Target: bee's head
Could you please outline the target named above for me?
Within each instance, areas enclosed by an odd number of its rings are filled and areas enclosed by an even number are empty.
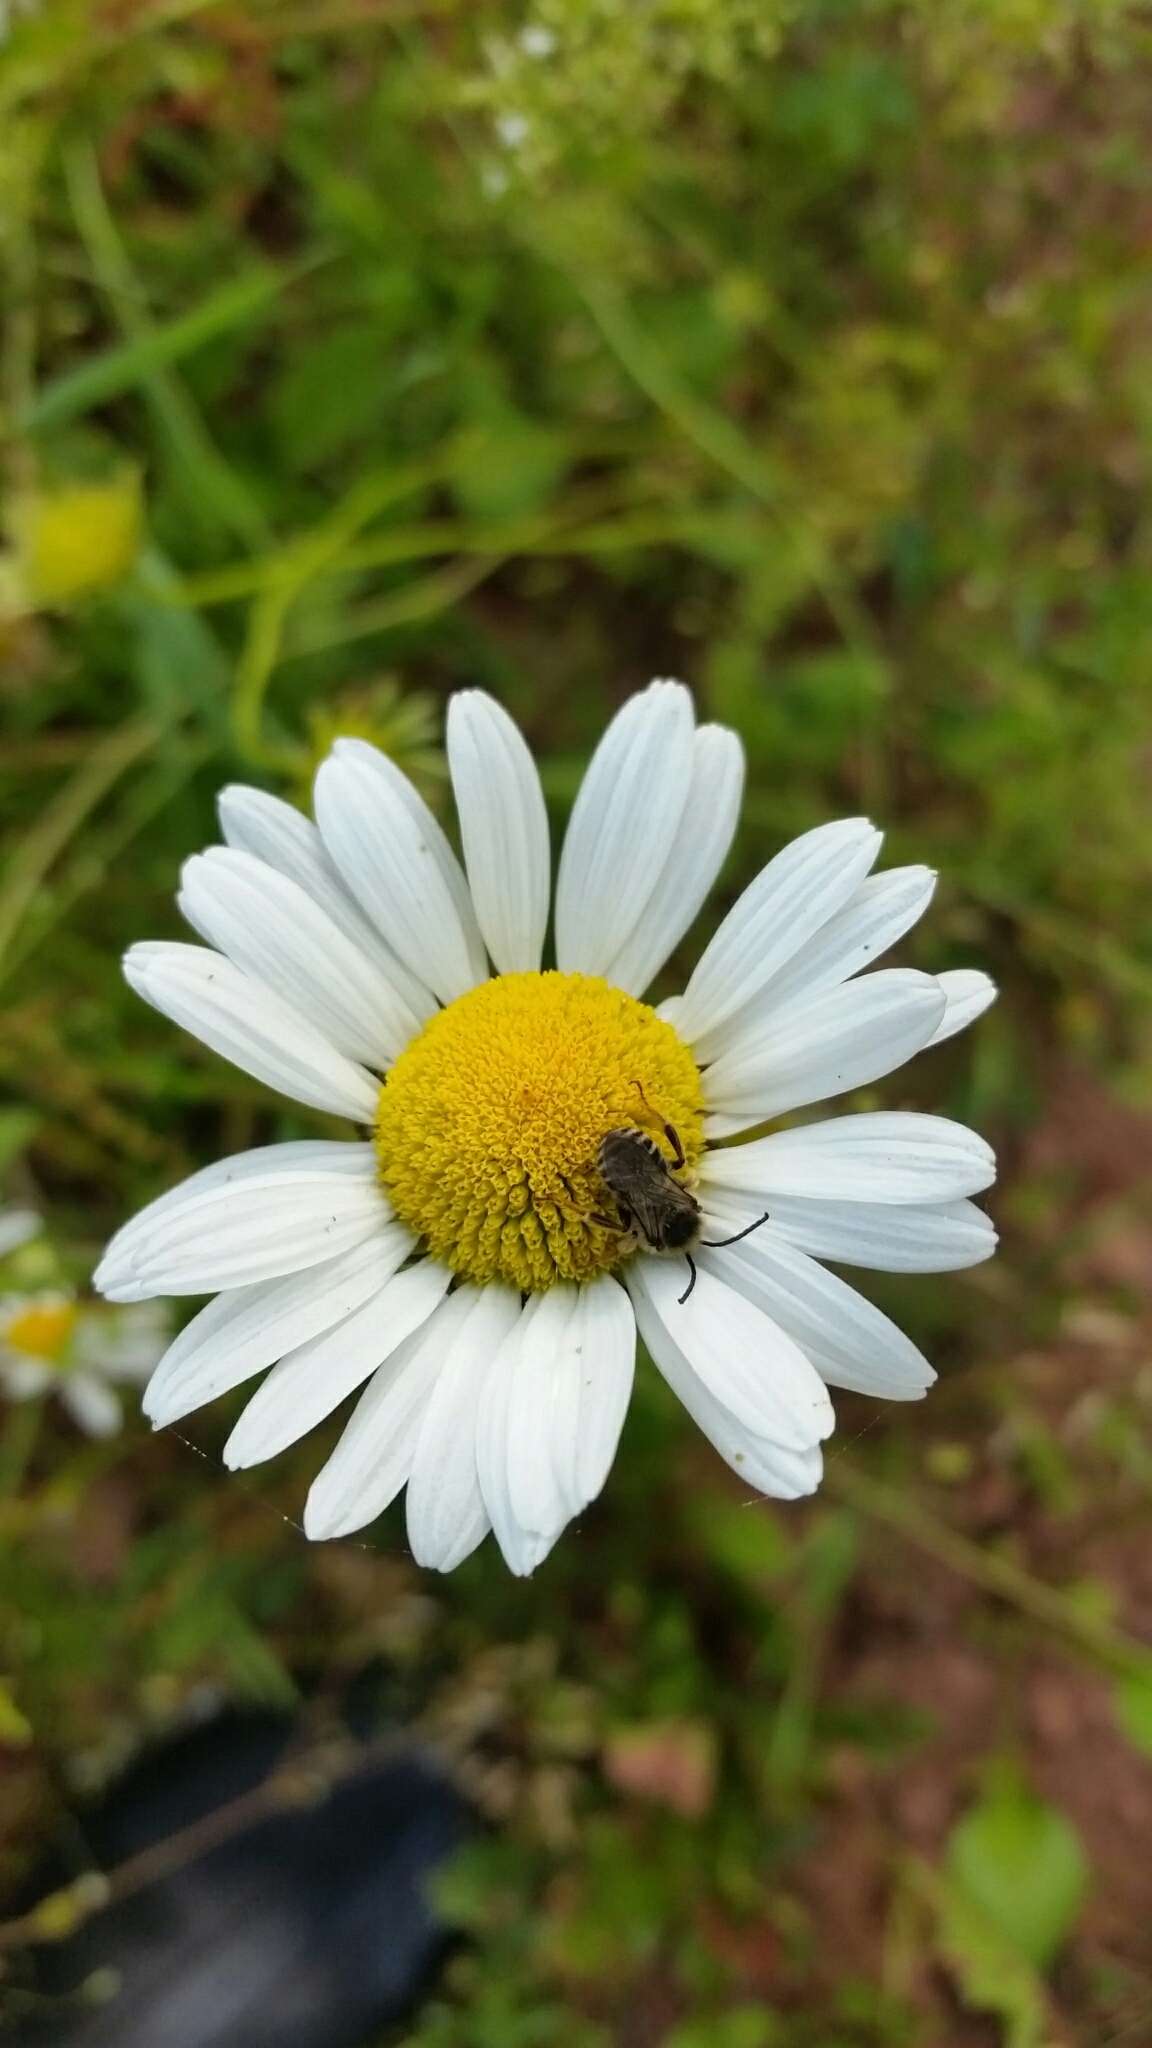
[[[698,1213],[694,1210],[678,1210],[667,1217],[663,1231],[663,1242],[666,1249],[674,1251],[684,1250],[695,1240],[699,1227]]]

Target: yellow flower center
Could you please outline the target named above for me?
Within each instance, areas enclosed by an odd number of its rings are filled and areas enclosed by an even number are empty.
[[[529,1292],[544,1290],[558,1280],[585,1280],[618,1264],[635,1246],[602,1219],[615,1219],[616,1206],[597,1169],[599,1143],[614,1128],[643,1128],[673,1157],[662,1127],[667,1122],[678,1132],[690,1172],[703,1148],[702,1097],[698,1068],[676,1032],[648,1006],[597,978],[553,972],[500,975],[468,992],[432,1018],[392,1067],[380,1091],[375,1137],[380,1178],[398,1216],[425,1241],[431,1254],[471,1283],[501,1281]]]
[[[19,1309],[3,1330],[4,1340],[11,1349],[46,1363],[57,1365],[61,1363],[74,1333],[79,1313],[77,1304],[67,1301],[33,1301]]]

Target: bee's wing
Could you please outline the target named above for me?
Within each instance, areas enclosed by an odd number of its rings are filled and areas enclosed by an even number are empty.
[[[698,1214],[698,1205],[691,1193],[675,1180],[663,1159],[652,1160],[650,1168],[637,1175],[628,1196],[635,1220],[648,1244],[655,1250],[669,1249],[669,1227],[673,1219]]]
[[[658,1249],[663,1243],[665,1217],[667,1213],[667,1196],[662,1187],[653,1185],[638,1177],[630,1187],[626,1198],[637,1229],[647,1244]]]

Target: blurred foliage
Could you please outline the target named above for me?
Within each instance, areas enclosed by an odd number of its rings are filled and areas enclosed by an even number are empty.
[[[980,1030],[868,1097],[969,1117],[1005,1147],[1004,1257],[970,1276],[875,1286],[945,1369],[944,1385],[910,1421],[849,1401],[827,1496],[809,1512],[746,1505],[658,1387],[645,1382],[606,1496],[529,1586],[512,1585],[489,1549],[445,1585],[410,1569],[395,1516],[367,1543],[310,1550],[293,1526],[319,1444],[236,1480],[217,1468],[227,1416],[198,1417],[194,1432],[83,1445],[47,1414],[7,1434],[1,1461],[0,1740],[12,1762],[3,1873],[17,1875],[73,1798],[204,1694],[304,1700],[371,1669],[452,1753],[494,1830],[444,1885],[468,1942],[411,2047],[930,2048],[1005,2043],[1144,2040],[1152,2030],[1145,1800],[1152,1680],[1132,1634],[1149,1615],[1149,876],[1152,25],[1128,0],[535,0],[53,0],[11,11],[0,55],[0,370],[7,553],[0,565],[0,1087],[6,1194],[47,1208],[75,1278],[132,1207],[221,1150],[316,1130],[132,1001],[117,972],[123,944],[179,931],[171,897],[180,860],[214,836],[213,792],[246,777],[298,798],[333,731],[366,732],[440,792],[439,701],[465,682],[491,688],[525,723],[559,824],[604,715],[651,674],[682,674],[747,744],[751,786],[730,892],[792,831],[864,807],[888,828],[890,858],[931,860],[946,878],[917,962],[991,965],[1006,993]],[[127,491],[45,576],[29,571],[27,513]],[[1026,1774],[974,1793],[978,1766],[1026,1753]]]
[[[1035,1799],[1010,1766],[999,1761],[991,1772],[982,1798],[953,1829],[948,1848],[947,1874],[1019,1953],[1038,1969],[1050,1965],[1076,1917],[1087,1884],[1083,1856],[1074,1829],[1055,1811]]]
[[[1035,1799],[1008,1761],[995,1759],[980,1800],[957,1823],[950,1836],[940,1888],[940,1938],[973,2005],[992,2008],[1004,2017],[1009,2048],[1039,2048],[1048,2032],[1047,2004],[1036,1974],[1049,1968],[1075,1921],[1087,1887],[1085,1859],[1076,1833],[1059,1811]]]

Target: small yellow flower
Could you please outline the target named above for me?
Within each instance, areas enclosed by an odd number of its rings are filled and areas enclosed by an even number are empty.
[[[32,607],[63,606],[120,582],[131,567],[139,548],[142,525],[142,506],[139,479],[133,472],[125,471],[104,482],[74,482],[21,494],[11,509],[17,579],[26,600]]]

